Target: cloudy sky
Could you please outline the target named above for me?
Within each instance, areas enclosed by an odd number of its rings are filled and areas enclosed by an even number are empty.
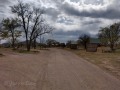
[[[54,26],[57,29],[52,33],[54,34],[49,35],[48,38],[59,40],[59,41],[64,42],[68,40],[73,40],[77,39],[79,35],[84,34],[90,34],[94,38],[100,28],[111,24],[115,22],[119,22],[120,20],[120,8],[119,10],[120,5],[120,1],[118,0],[22,0],[25,2],[31,3],[31,5],[40,6],[42,6],[46,12],[45,17],[48,23]],[[10,6],[16,3],[16,0],[0,0],[0,20],[2,20],[2,18],[9,17],[11,14],[9,6]]]

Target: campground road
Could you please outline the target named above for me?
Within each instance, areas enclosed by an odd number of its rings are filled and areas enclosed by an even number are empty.
[[[65,50],[52,48],[54,49],[41,51],[37,54],[26,54],[10,53],[6,53],[6,56],[4,57],[0,57],[0,90],[120,90],[120,80],[119,80],[107,73],[102,70],[98,67],[92,64],[76,55],[71,52]]]

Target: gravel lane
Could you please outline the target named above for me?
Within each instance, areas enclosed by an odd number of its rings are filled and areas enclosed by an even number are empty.
[[[98,67],[79,57],[71,52],[59,49],[49,49],[51,50],[46,50],[42,51],[41,50],[39,54],[12,54],[6,54],[8,55],[4,57],[0,57],[0,90],[120,90],[120,80],[116,79],[115,77],[110,75],[102,70]]]

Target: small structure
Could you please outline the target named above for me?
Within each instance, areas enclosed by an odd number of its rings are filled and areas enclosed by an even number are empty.
[[[26,47],[26,41],[20,41],[22,42],[18,42],[17,45],[18,48]]]
[[[64,48],[66,47],[65,43],[60,43],[60,45],[63,49]]]
[[[77,42],[75,41],[71,41],[70,48],[71,49],[77,49],[78,47]]]
[[[91,38],[89,44],[88,42],[86,51],[91,52],[96,52],[98,47],[100,44],[100,40],[96,38]]]
[[[97,44],[92,43],[88,43],[90,44],[87,44],[87,48],[86,51],[91,52],[96,52],[97,50],[97,46],[98,48]]]
[[[9,43],[4,43],[0,45],[5,48],[10,48],[11,44]]]

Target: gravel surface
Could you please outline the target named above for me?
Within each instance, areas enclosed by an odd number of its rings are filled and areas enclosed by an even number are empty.
[[[3,57],[0,57],[0,90],[120,90],[120,80],[116,79],[115,77],[110,75],[102,70],[98,67],[79,57],[71,52],[59,49],[52,49],[48,50],[40,51],[40,53],[36,54],[27,54],[7,53],[3,53],[7,55]]]

